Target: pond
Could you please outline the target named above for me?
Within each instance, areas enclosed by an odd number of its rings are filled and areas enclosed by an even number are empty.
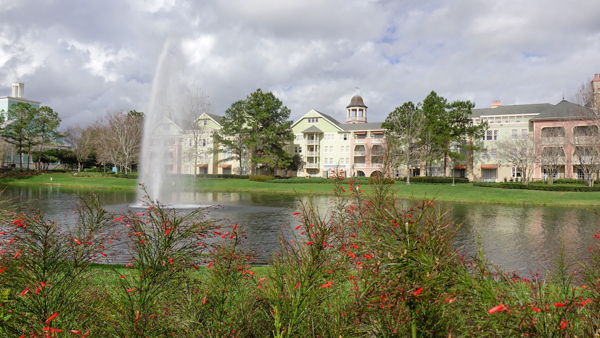
[[[514,271],[527,277],[531,271],[545,271],[553,265],[563,240],[568,262],[574,270],[578,269],[576,261],[586,261],[589,256],[588,249],[594,245],[594,235],[599,229],[599,217],[591,211],[581,208],[444,203],[451,208],[452,217],[462,226],[455,238],[455,244],[466,256],[477,253],[479,235],[487,258],[507,271]],[[218,206],[210,210],[210,217],[228,224],[238,223],[244,225],[249,241],[259,253],[257,264],[267,264],[277,246],[280,231],[287,235],[287,228],[281,229],[286,222],[294,225],[299,221],[292,214],[298,210],[298,201],[295,196],[286,194],[230,193],[204,192],[180,192],[173,197],[182,203]],[[47,186],[6,186],[5,196],[12,197],[20,196],[44,212],[47,219],[55,219],[63,223],[72,223],[74,207],[79,194],[89,193],[86,189],[78,190]],[[121,213],[127,209],[127,205],[137,203],[135,191],[97,190],[96,192],[107,209]],[[331,196],[317,196],[314,203],[324,211],[328,207]],[[120,257],[117,262],[124,262],[126,257]]]

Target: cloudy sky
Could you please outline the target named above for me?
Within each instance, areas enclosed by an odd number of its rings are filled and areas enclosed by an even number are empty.
[[[502,100],[502,104],[555,103],[573,96],[579,84],[600,72],[600,1],[580,0],[565,1],[551,0],[442,0],[420,1],[398,0],[246,0],[182,1],[176,0],[8,0],[0,2],[0,96],[10,95],[12,81],[25,82],[25,96],[59,111],[65,125],[90,122],[108,110],[146,110],[161,49],[169,37],[181,41],[183,57],[181,67],[185,70],[180,82],[187,86],[200,88],[211,97],[217,114],[221,114],[235,101],[244,98],[258,88],[273,92],[291,109],[294,120],[313,108],[343,120],[346,106],[358,87],[369,109],[369,122],[382,121],[393,108],[407,101],[420,101],[432,90],[451,100],[473,100],[479,108],[489,106],[493,100]]]

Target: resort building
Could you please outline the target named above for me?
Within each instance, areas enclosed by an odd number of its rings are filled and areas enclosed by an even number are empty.
[[[378,175],[382,173],[384,145],[384,135],[385,131],[381,126],[382,122],[369,123],[367,109],[361,96],[355,95],[346,109],[346,122],[342,123],[331,116],[312,109],[292,125],[292,130],[294,134],[294,141],[290,148],[291,155],[300,154],[304,161],[304,169],[296,171],[295,176],[327,177],[332,170],[337,168],[342,169],[347,173],[359,176],[367,176]]]

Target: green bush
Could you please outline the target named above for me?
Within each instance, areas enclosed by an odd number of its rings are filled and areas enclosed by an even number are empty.
[[[249,178],[250,181],[263,182],[264,182],[276,179],[275,178],[274,176],[264,175],[250,175]]]
[[[325,178],[319,177],[309,177],[308,179],[304,177],[292,177],[288,178],[280,178],[268,181],[268,183],[292,184],[301,184],[305,183],[316,184],[327,184],[331,183],[331,180]]]
[[[550,191],[575,192],[591,192],[600,191],[600,186],[588,187],[588,186],[569,184],[571,185],[561,185],[555,184],[551,185],[539,184],[534,184],[524,185],[520,183],[502,183],[480,182],[474,182],[473,186],[494,188],[509,189],[533,190]]]
[[[368,179],[368,184],[394,184],[396,181],[396,179],[388,177],[371,177],[369,178]]]
[[[196,176],[199,178],[220,178],[239,179],[249,179],[250,177],[250,175],[246,175],[228,174],[200,174]]]
[[[410,177],[410,182],[413,183],[453,183],[453,178],[451,177],[445,177],[447,178],[441,177]],[[469,183],[469,180],[466,178],[454,178],[454,183]]]

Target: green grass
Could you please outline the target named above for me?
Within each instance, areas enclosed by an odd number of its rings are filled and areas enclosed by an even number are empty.
[[[395,186],[398,190],[398,196],[402,198],[409,198],[413,195],[417,200],[426,197],[442,201],[466,203],[513,204],[536,205],[585,206],[600,206],[600,192],[557,192],[526,190],[495,189],[475,187],[471,184],[458,184],[454,186],[446,184],[413,183],[407,187],[404,182],[396,182]],[[177,187],[183,190],[188,190],[191,186],[196,191],[219,192],[236,192],[284,194],[306,194],[310,193],[320,195],[332,194],[332,186],[328,184],[277,184],[235,179],[219,179],[205,178],[194,182],[189,178],[180,178],[175,182]],[[111,189],[119,189],[134,190],[138,188],[137,180],[131,179],[104,177],[72,177],[67,174],[47,174],[35,176],[14,178],[0,178],[0,184],[21,185],[56,185],[69,188]],[[367,184],[360,187],[367,192],[371,189]]]

